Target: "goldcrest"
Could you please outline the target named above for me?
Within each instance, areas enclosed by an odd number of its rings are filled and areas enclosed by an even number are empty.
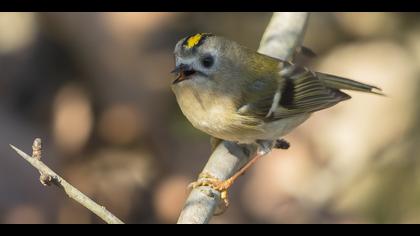
[[[351,97],[340,90],[354,90],[363,92],[380,94],[381,88],[337,76],[313,71],[293,63],[264,55],[257,52],[228,39],[208,33],[200,33],[182,39],[177,43],[174,51],[176,67],[172,72],[178,74],[172,84],[172,88],[182,112],[194,127],[218,139],[248,144],[253,143],[258,143],[263,153],[269,152],[277,139],[285,135],[308,119],[312,113],[332,106]]]

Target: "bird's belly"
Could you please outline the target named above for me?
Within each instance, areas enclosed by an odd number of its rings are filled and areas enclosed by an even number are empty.
[[[303,115],[292,116],[294,117],[285,118],[275,121],[263,124],[262,127],[263,132],[259,138],[258,136],[258,139],[269,140],[274,140],[279,138],[282,137],[290,132],[305,121],[310,117],[310,114],[301,114]]]
[[[218,138],[226,140],[235,141],[242,144],[246,144],[253,143],[257,140],[275,140],[280,138],[287,134],[302,123],[309,118],[310,114],[305,114],[296,116],[262,124],[254,128],[250,128],[244,127],[241,130],[234,134],[228,132],[221,134]],[[212,135],[216,137],[216,135]]]
[[[275,140],[285,135],[309,118],[310,114],[305,114],[266,123],[255,124],[255,126],[243,124],[241,119],[235,118],[237,109],[230,98],[226,96],[203,96],[192,89],[183,88],[183,96],[179,96],[180,88],[175,87],[174,91],[176,95],[179,105],[183,113],[194,127],[210,135],[220,139],[242,143],[252,143],[256,140]]]
[[[229,119],[229,115],[221,108],[215,107],[211,109],[206,109],[206,111],[199,114],[204,114],[206,115],[189,114],[185,114],[187,118],[192,124],[196,128],[215,137],[226,140],[232,140],[233,133],[231,129],[232,125],[231,121]]]
[[[257,127],[253,127],[243,126],[237,129],[232,129],[232,124],[223,124],[223,122],[213,120],[209,122],[204,120],[199,121],[198,123],[193,126],[211,135],[220,139],[226,140],[233,141],[246,144],[253,143],[257,140],[274,140],[278,139],[282,137],[290,132],[309,118],[310,114],[304,114],[302,115],[286,118],[271,122],[262,124]],[[211,123],[215,125],[207,125]]]
[[[196,93],[191,90],[184,90],[183,96],[178,96],[178,90],[174,90],[180,107],[183,113],[194,127],[217,138],[228,140],[232,140],[233,133],[230,129],[232,125],[231,116],[237,111],[230,99],[221,96],[217,97],[203,96],[199,96],[203,94]]]

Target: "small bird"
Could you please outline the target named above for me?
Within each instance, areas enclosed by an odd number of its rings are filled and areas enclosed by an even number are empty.
[[[175,45],[175,69],[171,72],[178,75],[172,84],[172,88],[182,112],[194,127],[210,135],[216,144],[222,140],[232,141],[241,144],[254,144],[258,145],[257,155],[235,175],[224,181],[214,178],[206,173],[200,174],[203,180],[193,183],[193,187],[206,185],[222,192],[222,199],[228,204],[226,191],[232,185],[234,180],[248,169],[257,158],[268,153],[274,148],[288,148],[288,143],[280,138],[288,133],[308,119],[312,113],[332,106],[351,97],[340,90],[352,90],[383,95],[380,88],[337,76],[313,71],[289,61],[282,60],[261,54],[226,38],[208,33],[199,33],[182,39]]]

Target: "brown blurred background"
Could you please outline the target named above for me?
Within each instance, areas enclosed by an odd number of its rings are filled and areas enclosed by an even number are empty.
[[[173,66],[172,50],[178,39],[195,32],[210,32],[228,37],[256,50],[271,13],[0,13],[0,223],[103,223],[98,218],[54,188],[44,188],[38,181],[39,174],[8,147],[9,142],[30,153],[33,138],[43,138],[44,161],[71,183],[128,223],[175,223],[186,196],[186,187],[198,174],[206,162],[210,152],[208,137],[193,128],[181,114],[169,86],[172,77],[169,73]],[[415,95],[420,93],[420,13],[312,13],[304,43],[318,54],[316,58],[304,61],[310,68],[355,79],[382,87],[388,97],[375,96],[352,92],[353,99],[316,114],[287,137],[291,144],[289,151],[277,150],[257,163],[231,190],[231,207],[224,215],[213,218],[212,223],[420,223],[420,124],[420,107]]]

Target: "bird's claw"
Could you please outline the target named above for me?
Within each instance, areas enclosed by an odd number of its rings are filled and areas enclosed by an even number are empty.
[[[227,190],[231,187],[233,183],[233,179],[221,180],[219,179],[206,172],[202,172],[199,176],[197,181],[190,183],[188,186],[189,189],[194,189],[202,186],[206,186],[220,192],[220,196],[222,203],[215,215],[219,215],[221,214],[228,208],[229,204],[228,194]]]

